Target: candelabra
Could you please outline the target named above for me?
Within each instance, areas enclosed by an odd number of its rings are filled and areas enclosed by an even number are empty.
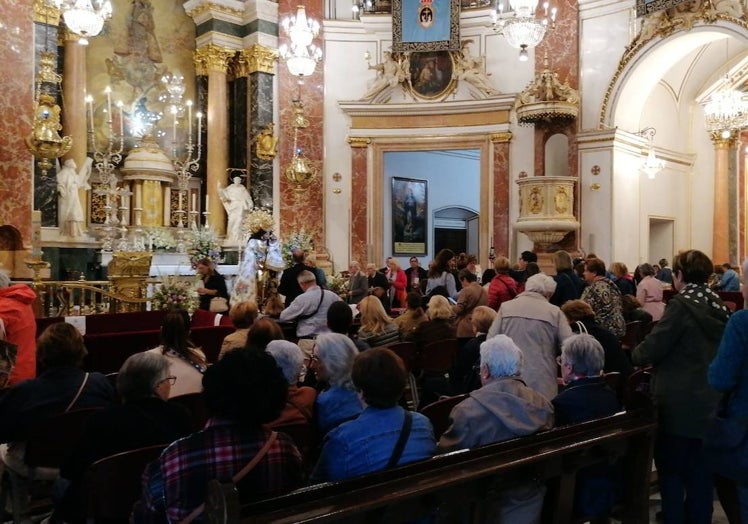
[[[177,244],[177,252],[182,253],[186,252],[186,247],[184,241],[186,211],[188,188],[192,173],[197,172],[201,158],[202,112],[197,112],[197,144],[193,144],[192,133],[192,108],[193,104],[191,100],[186,102],[187,112],[187,140],[184,155],[180,157],[177,150],[177,118],[179,111],[178,105],[172,105],[171,110],[173,117],[172,158],[177,180],[178,200],[178,208],[175,213],[178,219]],[[197,206],[193,197],[193,209]]]
[[[93,152],[94,163],[97,173],[96,182],[99,186],[93,191],[98,195],[105,196],[105,220],[101,229],[102,251],[109,252],[113,251],[115,235],[120,224],[126,224],[125,216],[127,209],[124,205],[123,197],[129,194],[128,190],[118,187],[118,179],[114,169],[121,162],[124,143],[124,119],[122,102],[116,103],[119,110],[119,136],[115,135],[113,128],[113,118],[111,94],[111,89],[108,85],[105,90],[106,100],[106,145],[100,149],[96,141],[94,121],[93,97],[89,95],[86,99],[89,124],[88,128],[89,150]],[[121,221],[118,215],[118,207],[122,215]],[[118,206],[118,202],[123,204]]]

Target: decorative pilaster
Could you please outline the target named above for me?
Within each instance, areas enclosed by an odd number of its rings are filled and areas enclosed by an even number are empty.
[[[273,93],[273,80],[278,59],[278,51],[255,44],[249,48],[241,51],[240,56],[246,64],[249,83],[248,87],[249,95],[249,143],[250,181],[251,193],[256,206],[273,209],[273,159],[263,154],[261,158],[258,154],[258,146],[257,139],[261,132],[270,126],[274,128],[273,115],[274,98]]]
[[[737,207],[737,165],[736,150],[738,143],[738,132],[733,129],[728,137],[724,138],[720,132],[711,133],[710,137],[714,146],[715,157],[714,174],[714,202],[712,259],[715,264],[727,262],[733,265],[739,264],[737,249],[738,242]]]
[[[369,242],[367,226],[368,207],[367,188],[367,154],[371,139],[367,137],[349,137],[348,141],[352,150],[351,178],[350,227],[350,260],[356,260],[363,264],[368,263],[367,248]]]
[[[208,75],[207,116],[206,130],[208,130],[206,163],[207,167],[205,194],[211,198],[207,209],[210,213],[208,223],[220,237],[225,235],[225,214],[217,192],[217,184],[225,182],[226,170],[229,166],[228,135],[229,130],[228,113],[226,101],[228,96],[227,75],[229,61],[234,55],[236,51],[212,44],[208,44],[196,50],[194,55],[197,75]]]
[[[509,255],[509,221],[510,177],[509,168],[511,132],[501,132],[489,135],[493,148],[493,162],[491,171],[493,183],[493,216],[492,245],[498,254]]]

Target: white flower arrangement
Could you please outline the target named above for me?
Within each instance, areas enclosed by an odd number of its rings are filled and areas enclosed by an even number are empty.
[[[292,253],[292,248],[295,247],[305,251],[313,251],[314,247],[313,237],[302,228],[301,230],[292,232],[286,240],[282,244],[282,250],[283,258],[288,267],[294,264]]]
[[[152,310],[167,310],[175,308],[184,309],[191,313],[195,311],[199,304],[199,300],[198,295],[194,287],[190,282],[169,276],[162,276],[162,285],[155,291],[151,297]]]
[[[221,264],[223,260],[220,243],[218,238],[214,231],[209,227],[203,227],[191,231],[190,237],[188,239],[189,244],[187,249],[187,253],[193,269],[195,269],[199,261],[205,258],[209,259],[215,264]]]
[[[339,295],[343,296],[348,292],[349,288],[349,279],[339,274],[337,275],[331,275],[327,276],[327,285],[328,289]]]
[[[160,227],[153,227],[144,229],[145,236],[151,241],[153,249],[170,250],[176,248],[177,244],[176,240],[168,228]]]

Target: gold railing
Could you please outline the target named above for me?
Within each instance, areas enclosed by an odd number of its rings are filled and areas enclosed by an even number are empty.
[[[38,281],[14,281],[14,283],[30,285],[38,294],[34,306],[37,317],[46,317],[108,313],[127,311],[145,311],[151,299],[125,296],[114,292],[114,284],[110,281]],[[153,291],[161,284],[161,279],[145,279],[146,297],[151,296]]]

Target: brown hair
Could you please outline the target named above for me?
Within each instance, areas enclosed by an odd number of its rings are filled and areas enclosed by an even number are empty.
[[[360,390],[366,403],[373,407],[383,409],[394,407],[402,395],[406,385],[407,376],[402,360],[392,350],[385,348],[373,348],[361,353],[355,358],[351,375],[355,387]]]
[[[593,273],[599,276],[605,276],[606,272],[605,263],[601,260],[597,258],[590,258],[585,261],[585,267],[588,271]]]
[[[677,254],[674,260],[672,268],[673,274],[680,272],[685,283],[705,284],[713,271],[714,266],[710,258],[705,254],[698,250],[688,250]]]
[[[510,267],[511,269],[511,264],[508,258],[504,256],[497,256],[494,262],[494,268],[497,274],[508,274]]]
[[[561,310],[571,322],[582,320],[590,317],[594,318],[595,314],[594,311],[590,305],[582,300],[577,299],[575,300],[570,300],[566,302],[561,306]]]
[[[253,301],[243,301],[232,305],[229,315],[235,327],[241,329],[249,328],[257,318],[258,314],[258,305]]]
[[[82,363],[83,359],[87,354],[82,335],[73,325],[65,322],[59,322],[48,326],[37,339],[37,356],[40,362],[47,368],[72,366],[77,367]]]
[[[264,350],[268,343],[273,340],[284,340],[283,331],[276,321],[267,317],[263,317],[253,323],[248,333],[246,348],[252,347]]]
[[[477,306],[472,313],[472,324],[476,331],[482,333],[487,333],[496,317],[497,313],[495,310],[488,306]]]
[[[206,257],[199,259],[196,265],[203,265],[209,268],[209,275],[213,275],[217,274],[213,261],[209,258]]]

